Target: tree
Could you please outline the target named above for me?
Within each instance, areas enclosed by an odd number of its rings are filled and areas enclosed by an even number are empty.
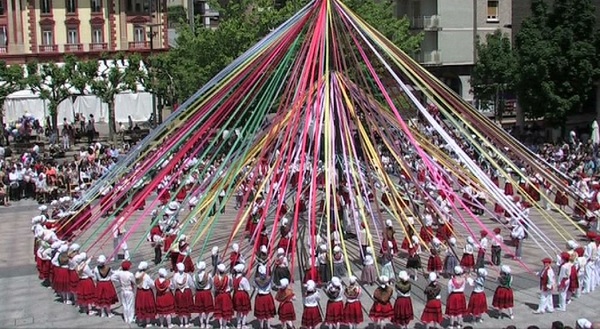
[[[544,117],[549,126],[564,127],[567,115],[581,112],[584,104],[589,98],[598,74],[598,65],[596,59],[598,55],[595,27],[594,8],[590,0],[569,0],[555,1],[552,12],[542,0],[534,0],[532,4],[532,14],[524,21],[521,29],[517,35],[515,47],[518,61],[518,68],[515,87],[520,105],[526,115],[535,118]]]
[[[26,65],[27,76],[25,80],[26,84],[33,92],[38,94],[41,99],[48,102],[48,110],[51,120],[51,131],[56,133],[58,124],[58,107],[63,101],[78,93],[72,86],[72,77],[77,73],[77,59],[72,56],[65,56],[65,64],[59,65],[56,63],[45,63],[40,65],[36,62],[31,62]]]
[[[108,105],[108,115],[109,139],[115,140],[116,136],[115,101],[116,96],[123,92],[137,92],[138,88],[137,85],[140,75],[143,71],[139,64],[141,62],[139,55],[133,55],[126,59],[123,54],[117,54],[111,61],[106,58],[102,59],[104,66],[102,70],[97,69],[99,64],[97,61],[90,61],[86,65],[90,71],[88,71],[89,85],[92,93]],[[92,70],[95,62],[96,69]]]
[[[167,103],[172,107],[175,103],[175,91],[173,78],[169,72],[171,69],[168,54],[162,53],[147,58],[144,62],[147,72],[147,74],[140,75],[139,80],[145,91],[152,93],[159,100],[158,109],[158,117],[156,118],[157,122],[162,122],[162,104]]]
[[[501,121],[504,107],[504,93],[513,89],[514,83],[514,78],[516,67],[516,57],[513,51],[510,38],[502,33],[500,29],[486,36],[485,44],[478,40],[476,45],[478,57],[471,76],[471,84],[475,98],[488,104],[493,103],[496,119]]]
[[[24,71],[22,66],[16,65],[8,66],[4,61],[0,61],[0,141],[1,145],[4,145],[4,104],[9,95],[15,92],[22,90],[24,87]]]

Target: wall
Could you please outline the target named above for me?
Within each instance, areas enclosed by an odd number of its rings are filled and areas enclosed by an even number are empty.
[[[440,1],[438,4],[438,11],[441,18],[441,24],[442,30],[438,32],[438,41],[439,49],[442,53],[442,61],[444,65],[468,65],[474,62],[473,54],[474,48],[473,36],[474,30],[474,24],[473,19],[474,15],[473,0],[451,0],[449,1]]]

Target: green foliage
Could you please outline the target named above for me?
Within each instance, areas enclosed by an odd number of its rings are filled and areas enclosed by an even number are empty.
[[[24,71],[22,66],[16,65],[8,66],[5,61],[0,61],[0,130],[4,129],[4,104],[8,96],[13,93],[22,90],[24,87]],[[4,134],[0,134],[0,141],[4,141]]]
[[[501,120],[504,103],[504,92],[512,90],[514,83],[514,76],[516,73],[516,67],[517,61],[511,45],[511,41],[508,36],[503,34],[500,29],[492,33],[487,35],[484,43],[479,40],[477,42],[477,46],[478,59],[471,76],[471,82],[472,88],[475,98],[486,103],[493,103],[497,118]]]
[[[187,18],[187,14],[186,9],[182,6],[170,6],[169,8],[168,6],[167,17],[167,21],[170,23],[174,23],[176,24],[185,22]]]
[[[598,75],[598,44],[597,33],[594,33],[595,25],[594,7],[591,0],[556,0],[551,11],[543,0],[535,0],[532,4],[532,15],[523,22],[522,28],[516,37],[516,49],[519,65],[516,81],[516,89],[520,106],[529,117],[544,117],[547,123],[553,126],[563,126],[567,115],[581,112],[594,87],[594,82]]]

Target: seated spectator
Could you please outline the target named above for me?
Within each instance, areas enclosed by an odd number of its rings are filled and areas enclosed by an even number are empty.
[[[6,185],[0,181],[0,203],[4,205],[5,206],[9,206],[9,199],[6,187]]]

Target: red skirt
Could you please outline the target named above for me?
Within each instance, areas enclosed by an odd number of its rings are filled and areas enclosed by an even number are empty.
[[[42,280],[46,280],[50,278],[51,262],[50,260],[41,260],[40,258],[40,275]]]
[[[344,323],[354,325],[361,324],[364,320],[362,306],[359,300],[354,302],[347,302],[344,307],[343,313]]]
[[[167,290],[167,291],[161,293],[157,293],[156,298],[156,314],[161,315],[170,315],[175,313],[175,299],[171,291]]]
[[[571,275],[569,283],[569,291],[573,293],[575,293],[579,287],[579,279],[577,275],[573,276],[574,275]]]
[[[493,297],[492,306],[498,309],[505,309],[514,307],[514,295],[512,289],[502,286],[498,286],[495,292]]]
[[[250,297],[247,291],[239,290],[238,290],[233,293],[233,307],[234,311],[242,314],[243,315],[247,315],[251,310],[251,302]]]
[[[313,306],[311,307],[304,307],[301,323],[303,327],[317,327],[322,321],[322,317],[318,307],[317,306]]]
[[[112,282],[110,281],[98,281],[96,288],[96,305],[100,307],[109,307],[114,304],[118,302],[116,291]],[[136,303],[137,306],[137,300]]]
[[[438,272],[442,270],[442,268],[443,264],[440,256],[438,255],[434,255],[436,256],[431,255],[428,260],[427,267],[427,271],[430,272]]]
[[[80,279],[78,283],[76,295],[77,296],[76,300],[78,305],[83,306],[88,306],[94,304],[95,300],[95,295],[96,287],[92,278],[87,278],[83,279]]]
[[[439,324],[443,321],[442,309],[442,305],[440,300],[436,299],[428,300],[421,316],[421,321],[425,323],[435,323]]]
[[[498,215],[502,214],[504,213],[504,209],[500,204],[496,203],[494,208],[494,212]]]
[[[80,279],[79,280],[79,276],[77,273],[73,268],[73,270],[69,269],[68,271],[69,275],[70,285],[70,292],[74,293],[75,295],[77,292],[77,291]]]
[[[191,289],[188,288],[183,290],[177,289],[174,296],[175,302],[175,311],[178,316],[191,316],[192,310],[194,306],[193,296]]]
[[[151,289],[137,289],[135,297],[135,315],[138,320],[147,319],[154,319],[156,315],[156,306],[155,302],[154,295]]]
[[[292,302],[290,301],[285,301],[281,303],[280,302],[277,312],[279,315],[279,320],[283,322],[288,321],[295,321],[296,319],[296,315],[294,307]]]
[[[203,313],[207,314],[213,312],[214,308],[214,302],[212,294],[210,290],[197,290],[195,295],[194,308],[194,313],[199,313],[199,314]]]
[[[464,267],[465,268],[473,268],[475,263],[473,254],[463,254],[463,255],[460,262],[460,266]]]
[[[195,270],[195,268],[191,257],[183,254],[178,254],[177,259],[177,263],[183,263],[185,268],[184,271],[186,273],[193,273]]]
[[[508,183],[506,183],[504,187],[504,194],[508,196],[510,196],[514,195],[514,190],[512,184]]]
[[[384,304],[375,301],[372,306],[369,312],[369,317],[374,321],[390,319],[394,316],[394,312],[393,308],[390,302]]]
[[[558,191],[555,196],[555,200],[554,201],[557,205],[562,206],[568,206],[568,197],[562,192]]]
[[[405,326],[409,324],[414,318],[414,312],[411,297],[398,297],[395,302],[394,307],[394,315],[392,319],[392,322],[397,325]]]
[[[467,312],[467,303],[466,298],[463,292],[454,292],[448,295],[446,303],[446,309],[445,314],[451,316],[464,316]]]
[[[404,250],[408,250],[410,245],[409,241],[407,237],[405,237],[402,242],[401,245],[401,249]]]
[[[54,266],[54,274],[52,284],[52,286],[56,293],[66,293],[71,291],[70,286],[70,277],[69,272],[67,268],[59,267]]]
[[[326,312],[325,322],[329,324],[332,324],[339,323],[343,322],[344,310],[344,305],[342,301],[333,301],[329,300],[327,303]]]
[[[470,296],[468,306],[468,314],[475,315],[473,316],[478,316],[487,312],[488,310],[487,300],[486,296],[484,292],[473,292]]]
[[[215,298],[214,310],[213,314],[216,319],[231,320],[234,314],[233,305],[232,299],[230,293],[219,293]]]
[[[255,298],[254,309],[254,315],[256,319],[261,320],[265,320],[272,319],[276,315],[276,311],[273,297],[270,293],[268,294],[257,294]]]

